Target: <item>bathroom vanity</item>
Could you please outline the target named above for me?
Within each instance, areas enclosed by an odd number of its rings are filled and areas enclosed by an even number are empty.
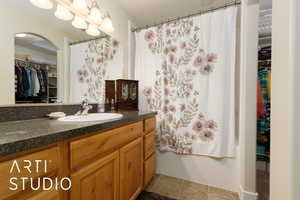
[[[9,199],[52,200],[56,199],[87,200],[101,199],[106,200],[134,200],[148,183],[154,175],[156,166],[155,151],[155,113],[123,112],[123,118],[118,120],[105,122],[71,123],[61,122],[56,120],[40,119],[0,123],[0,133],[5,135],[0,138],[0,199]],[[72,185],[68,191],[69,183],[69,178]],[[27,177],[24,183],[21,177]],[[22,131],[16,132],[23,126]],[[45,187],[52,188],[45,191]],[[16,178],[11,180],[12,176]]]

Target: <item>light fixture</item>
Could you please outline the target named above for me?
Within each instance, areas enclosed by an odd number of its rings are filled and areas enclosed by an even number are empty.
[[[102,18],[101,13],[99,9],[100,8],[94,7],[93,7],[90,12],[89,17],[88,15],[89,19],[90,19],[96,23],[96,24],[100,25],[102,22]]]
[[[114,29],[111,18],[108,13],[103,19],[102,14],[102,10],[97,3],[97,0],[29,0],[32,4],[40,8],[49,9],[53,8],[54,4],[57,4],[56,11],[55,9],[54,15],[58,18],[62,20],[68,21],[73,19],[72,24],[76,28],[85,30],[87,34],[95,36],[100,35],[101,31],[109,35],[113,33]]]
[[[36,6],[43,9],[52,9],[53,7],[53,2],[50,0],[30,0],[31,3]]]
[[[86,0],[73,0],[73,6],[77,9],[81,11],[85,11],[88,12]]]
[[[54,14],[55,14],[56,17],[60,19],[65,21],[72,20],[74,16],[73,15],[70,11],[63,6],[59,4],[57,4],[57,8]]]
[[[86,29],[86,33],[92,36],[99,36],[100,35],[100,31],[98,29],[96,25],[90,24],[88,27],[88,29]]]
[[[103,21],[99,28],[99,29],[107,34],[110,34],[114,32],[114,29],[110,16],[106,16]]]
[[[27,34],[25,33],[19,33],[15,35],[17,36],[16,37],[22,38],[27,36]]]
[[[83,18],[78,16],[75,16],[74,20],[72,21],[72,25],[76,28],[81,29],[85,29],[87,28],[87,24]]]

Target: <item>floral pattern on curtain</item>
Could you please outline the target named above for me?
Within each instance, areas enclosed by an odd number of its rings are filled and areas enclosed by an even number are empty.
[[[104,102],[104,99],[105,81],[107,77],[106,71],[107,63],[108,62],[113,59],[118,49],[119,42],[111,39],[112,40],[96,40],[89,42],[88,47],[85,51],[85,62],[82,66],[77,72],[78,81],[82,84],[88,84],[88,89],[84,95],[85,95],[92,99],[97,101]]]
[[[218,157],[229,156],[233,156],[234,139],[233,122],[233,109],[228,116],[229,120],[223,119],[224,110],[216,115],[214,111],[210,113],[210,107],[222,103],[222,96],[232,100],[230,95],[233,95],[232,86],[227,88],[229,94],[224,94],[224,90],[217,94],[220,89],[213,91],[217,87],[222,87],[231,83],[233,78],[235,53],[233,46],[235,45],[235,32],[227,38],[223,37],[218,38],[213,36],[208,36],[215,21],[223,22],[225,17],[226,20],[234,19],[230,23],[235,23],[235,9],[230,8],[219,13],[179,20],[171,23],[141,31],[136,35],[137,43],[136,74],[141,83],[141,98],[140,109],[144,110],[146,106],[150,110],[158,112],[157,119],[158,124],[157,139],[160,150],[172,151],[181,154],[193,154],[208,155]],[[233,40],[228,42],[230,54],[226,55],[222,51],[227,49],[218,44],[222,39]],[[220,78],[220,74],[225,70],[224,77],[228,72],[231,77],[227,78]],[[222,25],[223,31],[218,34],[226,34],[227,28]],[[230,128],[226,129],[224,125],[226,122],[231,123]],[[224,56],[232,56],[232,59],[227,59],[224,63]],[[235,24],[230,24],[231,30],[235,30]],[[221,50],[210,46],[220,46]],[[223,148],[222,146],[232,145],[232,147]],[[221,97],[220,99],[211,99],[219,96]],[[207,31],[203,31],[206,27],[204,26],[208,26]],[[224,140],[226,133],[229,136]],[[224,152],[218,151],[225,148]],[[147,78],[152,75],[155,78]],[[229,144],[221,144],[227,142]],[[210,95],[215,92],[216,94]]]
[[[71,47],[71,72],[72,76],[71,87],[71,96],[72,102],[76,101],[80,101],[81,96],[87,96],[90,102],[105,103],[105,81],[114,77],[121,78],[122,76],[122,65],[123,59],[120,55],[121,51],[120,44],[117,40],[111,38],[105,39],[95,40],[85,43],[77,45]]]

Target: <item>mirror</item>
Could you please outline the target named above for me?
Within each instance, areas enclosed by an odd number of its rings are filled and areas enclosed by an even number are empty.
[[[104,85],[105,80],[112,80],[122,78],[123,70],[123,51],[121,43],[104,33],[96,37],[92,37],[82,30],[73,27],[71,21],[63,21],[54,16],[56,4],[52,10],[47,10],[41,9],[32,5],[29,0],[10,0],[8,1],[1,1],[0,12],[3,14],[0,20],[0,24],[3,28],[1,32],[0,44],[3,50],[0,56],[1,62],[0,85],[0,91],[2,94],[0,100],[0,106],[19,104],[48,104],[61,103],[68,104],[79,103],[84,95],[88,95],[90,102],[96,103],[100,103],[104,101]]]
[[[46,39],[41,36],[29,33],[17,33],[15,36],[15,104],[32,103],[52,103],[56,102],[57,98],[57,49],[55,45]]]

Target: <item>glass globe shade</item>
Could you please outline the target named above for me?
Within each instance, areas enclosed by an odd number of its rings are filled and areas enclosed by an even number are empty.
[[[110,34],[114,32],[114,28],[111,20],[109,17],[106,17],[103,21],[99,28],[100,28],[100,30],[108,34]]]
[[[73,0],[73,6],[78,9],[82,11],[87,11],[88,12],[86,0]]]
[[[63,5],[58,4],[57,7],[57,8],[54,14],[55,14],[56,17],[62,20],[69,21],[67,20],[72,20],[74,16],[73,15],[69,10],[62,6]]]
[[[92,36],[96,36],[100,35],[100,31],[98,29],[96,25],[90,24],[88,28],[87,30],[86,28],[86,33]]]
[[[100,25],[102,21],[102,18],[101,13],[99,9],[94,7],[95,8],[92,8],[90,13],[89,15],[89,19]]]
[[[81,29],[85,29],[87,28],[87,24],[84,19],[78,16],[75,16],[74,20],[72,21],[72,25],[76,28]]]
[[[30,1],[33,5],[43,9],[52,9],[53,7],[53,2],[50,0],[30,0]]]

